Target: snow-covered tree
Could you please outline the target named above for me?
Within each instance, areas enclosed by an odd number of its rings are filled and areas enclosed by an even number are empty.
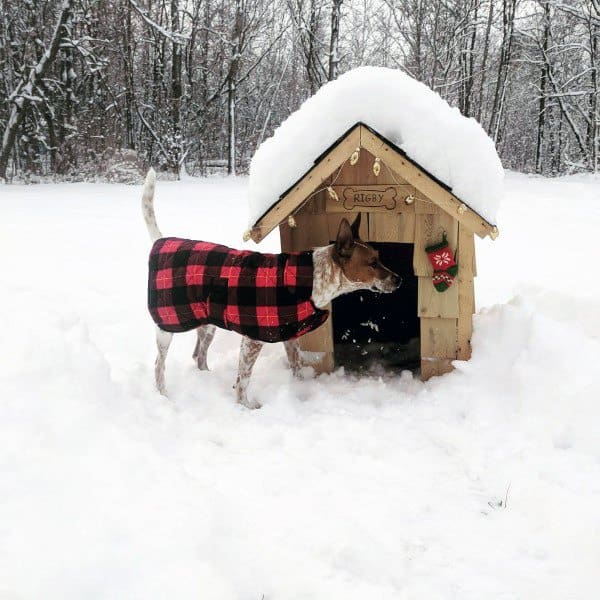
[[[245,171],[257,145],[308,96],[348,69],[364,64],[401,68],[436,91],[465,114],[476,118],[489,131],[507,167],[548,174],[599,169],[598,78],[600,3],[596,0],[369,0],[346,2],[342,0],[0,0],[0,176],[56,173],[71,177],[101,176],[112,156],[128,156],[137,164],[152,164],[177,176],[184,169],[200,174],[216,167],[232,172]]]

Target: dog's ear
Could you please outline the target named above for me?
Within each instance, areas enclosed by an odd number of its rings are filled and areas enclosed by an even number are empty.
[[[363,214],[359,212],[351,227],[353,238],[357,240],[360,239],[359,231],[361,222],[361,214]]]
[[[336,240],[334,247],[334,257],[338,262],[351,257],[354,245],[354,238],[351,226],[346,218],[343,218],[340,223]]]

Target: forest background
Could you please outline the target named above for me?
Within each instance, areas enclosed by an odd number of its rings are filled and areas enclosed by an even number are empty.
[[[600,20],[600,0],[0,0],[0,179],[33,181],[49,176],[67,179],[95,179],[115,161],[153,164],[177,177],[184,173],[202,175],[216,171],[245,172],[257,146],[301,103],[328,81],[360,64],[401,68],[482,124],[495,143],[506,168],[549,175],[598,170],[599,132],[598,80]],[[386,90],[372,90],[375,97]]]

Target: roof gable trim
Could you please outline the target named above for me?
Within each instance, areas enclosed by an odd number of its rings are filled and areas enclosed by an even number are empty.
[[[359,122],[350,128],[315,159],[313,166],[280,196],[278,200],[257,220],[250,232],[250,237],[257,243],[301,206],[312,193],[338,168],[343,164],[357,147],[363,148],[382,160],[387,166],[432,200],[435,204],[482,238],[488,235],[494,240],[498,234],[498,229],[452,193],[451,188],[431,174],[408,156],[404,151],[367,125]]]

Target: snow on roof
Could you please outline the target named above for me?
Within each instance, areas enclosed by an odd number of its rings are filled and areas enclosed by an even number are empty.
[[[348,72],[324,86],[283,122],[273,135],[257,149],[250,166],[249,189],[250,226],[254,224],[288,189],[312,167],[316,158],[357,122],[363,122],[402,149],[410,158],[452,189],[454,194],[489,222],[495,224],[502,192],[504,172],[493,143],[476,120],[464,117],[457,108],[451,107],[438,94],[400,70],[377,67],[361,67]]]

